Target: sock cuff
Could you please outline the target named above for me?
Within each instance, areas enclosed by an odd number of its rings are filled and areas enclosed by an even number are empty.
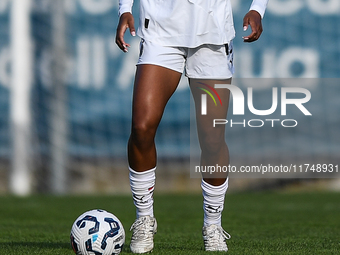
[[[153,168],[145,171],[139,172],[138,172],[134,170],[129,166],[128,168],[129,168],[130,173],[132,173],[134,175],[141,175],[150,173],[155,172],[156,168],[156,167]]]
[[[218,195],[222,193],[226,193],[226,192],[228,188],[228,184],[229,178],[228,176],[226,180],[223,184],[219,186],[214,186],[204,181],[202,177],[201,187],[203,191],[208,192],[213,195]]]
[[[150,180],[155,179],[155,173],[156,167],[146,171],[140,172],[138,172],[129,167],[129,172],[130,180],[137,180],[135,181],[142,180]]]

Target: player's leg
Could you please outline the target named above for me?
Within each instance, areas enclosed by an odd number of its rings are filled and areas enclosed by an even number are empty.
[[[156,165],[156,150],[154,140],[157,128],[160,122],[165,106],[169,99],[176,89],[180,79],[181,73],[156,65],[145,64],[141,65],[138,65],[136,75],[133,95],[132,118],[132,124],[131,133],[128,144],[128,156],[129,166],[137,172],[142,172],[154,168]]]
[[[153,194],[155,182],[156,154],[156,150],[154,140],[157,128],[160,122],[165,106],[169,99],[176,89],[180,79],[181,73],[156,65],[142,64],[144,65],[138,65],[136,74],[133,97],[132,116],[132,125],[130,138],[128,144],[128,157],[130,172],[130,183],[134,202],[136,209],[137,219],[131,227],[132,232],[132,237],[130,245],[131,251],[135,253],[145,253],[153,250],[153,236],[157,230],[157,223],[153,213]]]
[[[229,152],[228,147],[225,141],[225,125],[219,125],[213,126],[213,119],[226,119],[228,108],[230,91],[226,89],[214,89],[214,85],[219,83],[226,84],[230,84],[231,80],[208,80],[190,79],[190,86],[195,103],[197,127],[198,136],[201,149],[201,166],[206,167],[210,166],[223,168],[229,166]],[[228,250],[225,240],[231,237],[221,228],[221,220],[225,196],[228,186],[227,172],[219,171],[216,168],[216,172],[210,173],[209,172],[203,173],[203,177],[201,185],[202,189],[203,197],[204,221],[203,226],[203,237],[206,251],[220,250],[224,251]],[[203,116],[201,112],[202,104],[202,94],[206,93],[200,88],[209,88],[210,91],[216,91],[215,97],[216,105],[212,97],[207,96],[207,114]]]
[[[231,47],[223,46],[205,46],[200,48],[194,54],[200,58],[199,64],[203,63],[204,67],[199,69],[205,70],[197,75],[195,72],[189,72],[191,91],[195,102],[197,126],[198,136],[201,149],[201,166],[220,166],[221,168],[229,166],[229,152],[228,147],[225,141],[225,125],[213,125],[214,119],[226,119],[228,110],[230,91],[226,89],[215,88],[215,84],[230,84],[232,72],[232,51]],[[203,236],[206,250],[221,250],[225,251],[228,249],[225,242],[230,236],[221,228],[221,217],[224,206],[224,200],[228,185],[228,172],[219,171],[212,173],[204,173],[201,186],[203,194],[204,221]],[[205,79],[199,79],[199,76],[204,77],[216,77],[216,79],[211,78]],[[202,114],[202,102],[207,112]]]
[[[229,151],[225,139],[225,125],[216,125],[214,128],[214,119],[226,119],[228,110],[230,91],[227,89],[215,88],[215,84],[230,84],[232,79],[220,80],[190,79],[190,84],[191,92],[193,96],[195,105],[196,120],[199,143],[201,148],[201,160],[200,162],[201,166],[229,166]],[[228,172],[220,171],[210,173],[202,173],[204,181],[214,186],[222,185],[226,180]],[[202,102],[202,94],[206,99],[206,106],[203,106],[206,110],[206,113],[202,114]],[[207,94],[207,90],[211,95]]]
[[[221,89],[215,88],[215,84],[230,84],[232,79],[220,80],[212,80],[190,79],[190,87],[194,99],[196,112],[196,117],[198,137],[201,149],[201,167],[208,167],[210,166],[215,167],[219,166],[220,170],[225,169],[224,166],[228,167],[229,163],[229,151],[225,139],[225,125],[217,125],[214,127],[213,123],[214,119],[226,119],[228,108],[230,91],[227,89]],[[226,180],[228,173],[224,171],[219,171],[216,167],[216,171],[212,173],[210,172],[203,173],[202,190],[203,188],[205,214],[204,225],[216,224],[221,225],[221,214],[223,209],[224,197],[228,184]],[[202,95],[206,96],[206,114],[202,114]],[[211,92],[212,97],[208,95],[205,91]],[[220,196],[215,195],[219,192]]]
[[[133,96],[132,115],[132,121],[131,134],[128,143],[128,159],[130,171],[130,181],[134,202],[137,208],[137,217],[149,215],[153,217],[153,201],[152,197],[155,183],[156,153],[156,149],[154,140],[157,128],[160,122],[165,106],[169,99],[176,89],[181,75],[180,73],[161,66],[146,64],[142,64],[137,66]]]
[[[153,216],[152,196],[155,182],[155,171],[157,159],[155,143],[154,138],[165,107],[169,99],[176,89],[183,71],[184,63],[183,52],[177,48],[160,46],[160,45],[141,39],[140,52],[135,79],[133,96],[131,133],[128,143],[128,159],[130,171],[130,181],[134,202],[137,208],[137,218],[140,216]]]
[[[132,122],[131,133],[128,144],[128,156],[130,175],[130,184],[134,202],[136,209],[136,220],[131,227],[132,233],[130,248],[133,253],[145,253],[153,250],[153,237],[157,230],[157,223],[153,213],[153,196],[155,181],[155,174],[157,159],[156,150],[154,140],[157,128],[161,119],[166,105],[169,99],[177,87],[183,70],[184,60],[182,52],[175,48],[163,47],[147,41],[142,40],[141,45],[141,50],[135,80],[132,111]]]
[[[132,233],[130,248],[133,253],[145,253],[153,250],[153,237],[157,230],[157,223],[153,213],[153,196],[155,181],[155,174],[157,158],[156,150],[154,140],[157,128],[161,119],[166,105],[169,99],[176,89],[178,85],[184,65],[183,52],[176,48],[161,46],[148,41],[142,40],[135,81],[133,97],[131,133],[128,144],[128,156],[130,175],[130,184],[136,211],[137,218],[131,227]]]

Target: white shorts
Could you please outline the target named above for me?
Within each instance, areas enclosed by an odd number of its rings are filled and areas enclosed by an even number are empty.
[[[185,74],[188,78],[205,79],[227,79],[231,78],[234,72],[233,57],[233,47],[232,40],[230,43],[223,45],[217,45],[205,44],[195,48],[178,47],[162,46],[142,39],[140,45],[140,54],[137,65],[144,64],[151,64],[165,67],[178,72],[183,73],[185,68]]]

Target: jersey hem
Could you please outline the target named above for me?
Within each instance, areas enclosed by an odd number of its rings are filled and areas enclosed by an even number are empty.
[[[228,43],[234,39],[235,37],[235,33],[226,36],[221,38],[221,36],[219,40],[211,40],[210,38],[215,36],[211,34],[197,36],[197,40],[195,42],[187,43],[183,43],[183,41],[188,41],[193,38],[189,35],[176,35],[169,37],[159,37],[149,36],[145,34],[138,30],[137,34],[140,38],[157,44],[162,46],[173,47],[177,47],[196,48],[200,46],[205,44],[218,45],[223,45]],[[187,38],[188,40],[185,39]]]

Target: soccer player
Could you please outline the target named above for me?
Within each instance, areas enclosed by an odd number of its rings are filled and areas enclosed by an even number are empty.
[[[177,87],[183,70],[189,79],[190,88],[196,105],[197,128],[201,150],[201,166],[229,166],[229,152],[224,138],[225,126],[212,127],[212,119],[225,119],[227,115],[230,91],[226,89],[215,89],[221,100],[219,107],[213,107],[214,101],[208,97],[207,104],[208,111],[206,115],[201,114],[201,88],[211,89],[216,84],[230,84],[233,73],[233,50],[232,41],[235,35],[231,6],[231,0],[140,0],[140,24],[137,33],[141,38],[140,52],[135,79],[133,97],[131,134],[128,143],[128,154],[130,185],[136,210],[136,221],[131,225],[132,235],[130,246],[132,253],[145,253],[150,251],[154,248],[153,237],[157,230],[157,224],[153,211],[153,195],[155,182],[156,158],[156,150],[154,140],[157,128],[160,122],[165,106]],[[221,228],[221,216],[224,205],[224,200],[228,185],[228,178],[226,173],[203,175],[201,184],[203,197],[204,220],[202,229],[205,251],[228,251],[226,240],[231,236]],[[245,42],[252,42],[257,40],[262,32],[262,20],[268,0],[253,0],[249,12],[245,15],[243,25],[245,31],[250,25],[251,33],[243,38]],[[127,53],[130,46],[124,40],[124,34],[128,28],[132,36],[136,35],[134,24],[134,19],[131,13],[133,0],[119,0],[119,7],[120,20],[117,29],[116,42],[120,49]]]

